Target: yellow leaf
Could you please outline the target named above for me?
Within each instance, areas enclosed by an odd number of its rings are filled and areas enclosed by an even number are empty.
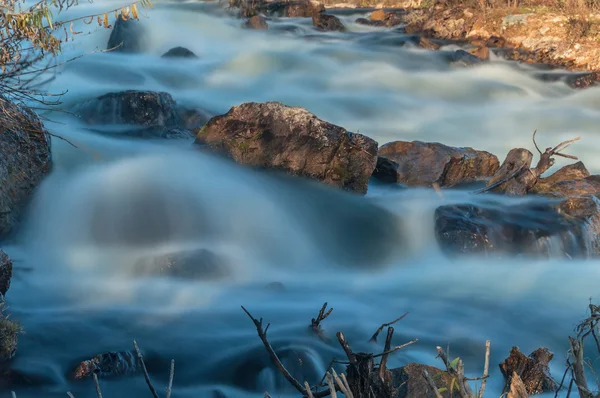
[[[135,3],[134,3],[131,8],[132,17],[135,19],[139,19],[139,17],[137,7]]]
[[[110,27],[108,18],[108,14],[106,12],[104,15],[104,19],[103,24],[104,28],[108,28]]]

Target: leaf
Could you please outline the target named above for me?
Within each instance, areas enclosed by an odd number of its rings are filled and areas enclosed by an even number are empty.
[[[137,5],[134,3],[131,8],[132,17],[135,19],[139,19],[138,11],[137,9]]]
[[[105,12],[104,17],[103,24],[104,28],[108,28],[110,27],[109,23],[108,14],[106,13]]]
[[[456,368],[457,365],[460,359],[460,357],[455,358],[450,364],[450,367],[455,368]]]
[[[448,389],[444,387],[440,388],[438,388],[438,392],[441,393],[448,391]]]

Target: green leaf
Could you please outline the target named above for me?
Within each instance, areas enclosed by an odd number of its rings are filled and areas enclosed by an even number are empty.
[[[448,389],[444,387],[440,388],[438,388],[438,392],[441,393],[448,391]]]
[[[460,359],[460,357],[458,357],[454,359],[450,364],[450,365],[452,368],[456,368],[457,365]]]

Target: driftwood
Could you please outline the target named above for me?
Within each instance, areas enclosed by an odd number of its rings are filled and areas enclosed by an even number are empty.
[[[535,140],[537,129],[533,134],[533,142],[536,149],[540,153],[540,158],[536,166],[532,168],[531,163],[533,159],[533,155],[525,149],[514,149],[510,151],[497,173],[492,177],[486,187],[474,193],[481,193],[492,191],[502,192],[511,195],[524,195],[531,191],[541,176],[543,174],[554,165],[555,161],[553,157],[558,156],[575,160],[579,159],[574,156],[560,153],[582,137],[577,137],[573,139],[562,142],[554,147],[548,147],[543,153],[539,148]]]
[[[392,322],[382,325],[374,335],[375,340],[383,327],[388,326],[387,334],[384,351],[378,354],[359,352],[354,352],[342,332],[336,334],[337,339],[347,358],[346,374],[337,375],[332,366],[337,361],[333,359],[321,383],[312,387],[306,381],[302,384],[292,376],[282,363],[267,338],[267,332],[270,324],[263,328],[263,320],[254,318],[249,311],[242,306],[242,308],[255,325],[258,335],[274,364],[293,387],[301,393],[303,397],[316,398],[329,396],[336,397],[338,391],[351,398],[391,398],[395,396],[392,374],[387,367],[387,360],[389,355],[418,341],[416,339],[399,346],[392,347],[392,341],[394,330],[390,325],[400,320],[404,315]],[[321,309],[317,318],[312,318],[310,327],[322,339],[322,330],[319,323],[329,316],[333,309],[327,310],[327,302]],[[318,387],[327,387],[327,390],[317,391]],[[381,358],[377,365],[376,358]]]

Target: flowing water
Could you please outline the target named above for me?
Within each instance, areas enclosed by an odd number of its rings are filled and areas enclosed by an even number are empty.
[[[598,297],[599,268],[596,260],[502,258],[449,259],[442,254],[434,238],[433,211],[441,204],[476,201],[468,192],[445,191],[443,198],[425,189],[404,190],[371,184],[367,197],[357,197],[315,184],[268,173],[259,173],[194,150],[190,141],[144,141],[113,138],[91,133],[69,115],[53,114],[47,128],[77,144],[78,150],[61,140],[53,139],[54,169],[35,195],[26,223],[3,248],[16,260],[14,281],[7,297],[13,316],[25,326],[14,367],[43,378],[42,387],[19,389],[18,397],[64,397],[69,389],[79,398],[96,396],[91,381],[70,382],[66,375],[78,361],[103,352],[130,350],[134,337],[147,354],[152,377],[159,388],[167,384],[169,359],[176,360],[174,397],[261,397],[266,389],[274,396],[297,396],[271,365],[252,323],[240,306],[271,323],[270,339],[290,368],[311,383],[319,380],[331,358],[344,356],[335,341],[335,331],[344,331],[354,350],[382,351],[382,340],[375,347],[366,342],[378,325],[410,312],[396,327],[395,345],[417,338],[419,342],[389,358],[393,368],[414,361],[440,366],[434,347],[450,345],[452,354],[464,358],[469,375],[482,372],[485,340],[492,340],[492,372],[487,396],[499,396],[503,382],[497,367],[514,344],[527,353],[545,345],[556,353],[552,371],[560,380],[567,348],[567,337],[578,320],[584,317],[589,297]],[[434,141],[492,151],[501,158],[513,147],[531,147],[531,132],[538,128],[540,144],[546,147],[580,134],[584,139],[569,151],[582,158],[592,173],[599,172],[600,89],[576,91],[560,82],[546,83],[533,78],[535,69],[496,59],[478,68],[450,68],[442,52],[426,51],[405,43],[406,35],[391,29],[375,29],[352,23],[367,11],[345,11],[338,14],[349,29],[347,33],[319,33],[312,28],[310,19],[271,20],[269,31],[246,31],[216,3],[162,0],[143,19],[147,41],[144,54],[95,53],[60,67],[49,90],[65,91],[64,108],[101,94],[127,89],[168,91],[178,102],[217,114],[246,101],[277,101],[306,108],[323,119],[370,136],[382,144],[396,139]],[[225,280],[197,281],[136,274],[134,265],[141,256],[186,248],[208,248],[231,270]],[[65,45],[63,59],[105,48],[110,31],[82,24],[74,28],[85,33]],[[143,376],[102,380],[105,397],[149,397]],[[325,301],[335,308],[324,324],[329,341],[319,341],[307,331],[307,325]],[[85,2],[61,15],[62,20],[120,6],[121,2],[105,0],[90,4]],[[199,59],[164,59],[159,56],[174,46],[185,46],[199,55]],[[271,282],[281,282],[285,290],[265,288]],[[559,159],[555,168],[567,163]]]

